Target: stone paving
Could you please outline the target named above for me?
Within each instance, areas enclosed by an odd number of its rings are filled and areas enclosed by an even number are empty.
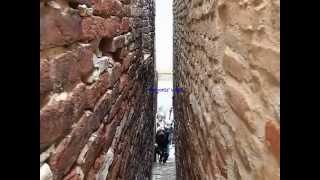
[[[152,173],[152,180],[175,180],[176,178],[176,171],[174,151],[174,146],[170,146],[170,153],[167,161],[166,164],[159,164],[158,160],[157,162],[153,164]]]

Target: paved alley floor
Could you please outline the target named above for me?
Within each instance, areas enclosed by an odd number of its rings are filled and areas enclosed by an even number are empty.
[[[168,159],[166,163],[167,164],[159,164],[158,160],[157,162],[153,164],[152,173],[152,180],[175,180],[176,178],[176,169],[175,165],[174,146],[170,146],[170,151]]]

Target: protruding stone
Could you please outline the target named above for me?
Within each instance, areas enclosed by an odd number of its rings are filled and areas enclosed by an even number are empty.
[[[44,6],[44,7],[40,9],[40,49],[47,49],[47,48],[60,46],[75,42],[75,41],[79,40],[81,31],[81,18],[79,15],[73,14],[69,11],[64,11],[62,14],[62,10],[59,5],[55,5],[56,8],[48,7]],[[53,0],[49,2],[54,2]]]
[[[82,29],[81,33],[81,39],[86,40],[93,40],[93,39],[102,37],[106,37],[110,38],[116,35],[119,31],[121,23],[119,19],[117,18],[111,18],[105,19],[101,17],[96,16],[92,16],[90,17],[86,17],[82,19],[81,25]]]
[[[94,10],[94,14],[102,17],[107,18],[111,16],[116,16],[120,17],[124,16],[124,10],[122,5],[120,1],[118,0],[95,0],[93,4]]]
[[[58,96],[50,98],[52,102],[50,102],[40,110],[40,150],[47,147],[49,145],[62,136],[71,125],[72,123],[73,108],[73,104],[67,99],[68,95],[67,93],[63,93]]]
[[[56,150],[50,159],[49,165],[50,164],[56,178],[60,178],[66,175],[66,174],[70,169],[72,166],[74,162],[76,162],[78,155],[90,136],[91,132],[98,127],[99,123],[93,118],[92,113],[87,111],[83,115],[70,134],[70,136],[64,139],[58,146]]]
[[[53,84],[54,91],[59,93],[59,92],[63,91],[67,88],[71,88],[72,87],[81,80],[81,75],[79,69],[78,63],[77,63],[79,55],[79,52],[75,49],[72,51],[68,51],[64,53],[58,55],[50,60],[50,77]]]
[[[124,35],[120,35],[120,36],[115,37],[112,39],[103,39],[101,43],[102,43],[101,48],[103,53],[107,53],[109,52],[113,53],[117,51],[117,49],[122,48],[125,44],[125,37]]]

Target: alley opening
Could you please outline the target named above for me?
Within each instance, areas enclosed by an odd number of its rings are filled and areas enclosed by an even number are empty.
[[[175,165],[174,144],[173,135],[174,119],[172,103],[172,97],[175,92],[173,85],[172,67],[173,47],[172,43],[173,41],[173,21],[172,0],[162,1],[164,0],[157,0],[155,6],[155,57],[156,63],[157,85],[157,111],[155,125],[156,132],[155,135],[155,154],[152,173],[152,179],[164,179],[168,180],[175,179],[175,173],[176,169]],[[163,131],[166,141],[162,142],[160,137]]]

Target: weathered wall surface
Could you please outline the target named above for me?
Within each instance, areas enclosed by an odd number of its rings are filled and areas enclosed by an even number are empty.
[[[98,179],[143,179],[150,176],[153,153],[153,141],[152,137],[154,132],[155,96],[146,90],[154,85],[154,57],[153,53],[154,25],[154,0],[56,0],[54,1],[40,1],[40,142],[40,179],[74,179]]]
[[[177,173],[178,179],[231,179],[254,180],[274,180],[279,179],[280,139],[280,57],[280,49],[279,45],[280,31],[279,19],[280,0],[174,0],[174,86],[183,88],[184,93],[174,93],[174,109],[176,122],[177,148]]]

